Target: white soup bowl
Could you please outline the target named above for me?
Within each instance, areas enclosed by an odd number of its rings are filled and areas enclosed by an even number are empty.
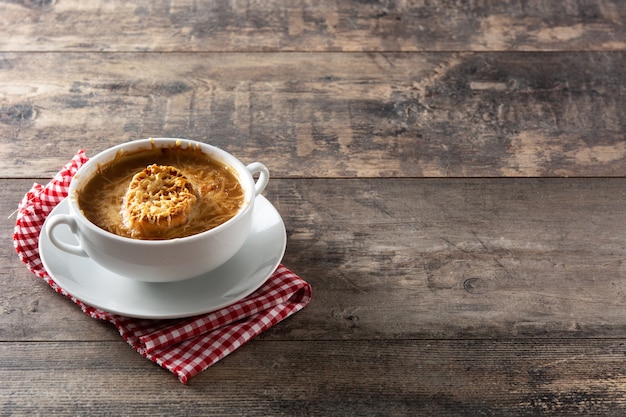
[[[204,143],[186,139],[168,138],[154,138],[128,142],[110,148],[89,159],[78,171],[70,183],[68,194],[69,214],[54,214],[46,222],[45,233],[57,248],[77,256],[86,256],[105,268],[130,279],[151,282],[170,282],[188,279],[213,270],[227,261],[242,247],[250,232],[255,198],[263,192],[269,180],[269,171],[261,162],[255,162],[246,166],[236,158],[222,149]],[[120,236],[100,228],[85,217],[79,206],[78,196],[81,190],[99,169],[125,153],[132,153],[142,150],[173,146],[198,148],[212,159],[219,161],[230,167],[242,186],[244,193],[244,203],[236,215],[224,223],[212,229],[186,237],[161,240],[143,240]],[[63,242],[55,236],[56,227],[68,227],[76,238],[76,243]]]

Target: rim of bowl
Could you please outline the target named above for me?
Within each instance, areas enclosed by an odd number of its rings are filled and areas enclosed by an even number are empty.
[[[100,152],[89,159],[74,175],[70,184],[67,197],[70,205],[74,206],[74,211],[78,220],[91,229],[119,241],[154,246],[171,244],[175,242],[186,242],[200,239],[207,235],[214,234],[231,226],[235,220],[241,217],[250,210],[255,199],[254,180],[250,174],[250,179],[246,177],[246,182],[249,182],[245,195],[245,201],[237,214],[225,222],[211,229],[192,235],[178,238],[166,239],[135,239],[115,234],[99,227],[85,217],[80,209],[75,195],[77,184],[74,180],[81,176],[95,164],[108,163],[120,152],[129,146],[133,146],[132,151],[142,150],[141,145],[147,144],[151,146],[156,145],[174,144],[181,142],[186,145],[185,149],[191,146],[199,146],[205,155],[207,150],[218,155],[211,154],[207,156],[217,159],[221,162],[233,168],[239,182],[244,182],[240,172],[249,173],[245,165],[238,159],[228,152],[216,146],[190,139],[160,137],[134,140],[115,145]],[[224,161],[221,157],[226,157],[233,161]],[[95,161],[102,158],[107,158],[104,162]]]

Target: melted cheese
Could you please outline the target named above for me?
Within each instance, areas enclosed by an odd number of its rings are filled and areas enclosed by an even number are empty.
[[[214,228],[227,221],[238,213],[244,202],[244,191],[231,168],[194,148],[183,148],[174,146],[164,149],[158,148],[121,155],[101,168],[78,194],[80,208],[87,218],[103,229],[121,236],[140,239],[168,239],[186,237]]]
[[[185,224],[188,220],[188,216],[196,199],[191,182],[175,167],[152,164],[132,178],[124,198],[122,215],[127,228],[131,231],[131,235],[139,237],[149,237],[162,234],[164,230]]]

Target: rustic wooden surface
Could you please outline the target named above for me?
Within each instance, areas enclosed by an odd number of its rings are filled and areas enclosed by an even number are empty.
[[[262,2],[0,0],[0,216],[0,286],[0,415],[285,415],[569,416],[574,415],[623,416],[626,412],[626,145],[625,139],[626,3],[617,0],[441,1],[396,2],[324,1]],[[118,142],[152,136],[184,136],[219,145],[248,162],[259,160],[267,164],[273,175],[265,195],[279,210],[287,226],[288,246],[284,263],[314,286],[312,304],[194,378],[186,385],[133,351],[109,324],[88,318],[68,300],[54,293],[19,262],[11,241],[16,205],[34,182],[45,183],[81,147],[92,155]]]
[[[77,0],[5,0],[0,3],[0,49],[14,51],[207,51],[211,52],[234,51],[252,52],[289,51],[404,51],[411,52],[428,50],[449,51],[485,51],[626,50],[624,19],[626,5],[618,0],[564,0],[557,2],[542,0],[488,0],[384,1],[288,0],[208,2],[199,0],[159,0],[152,2],[126,2],[122,0],[103,0],[84,2]]]
[[[623,99],[626,89],[622,81],[626,52],[552,53],[454,53],[385,54],[297,53],[250,54],[162,53],[149,54],[39,53],[6,53],[0,58],[3,71],[0,87],[5,99],[0,108],[0,130],[6,142],[0,152],[7,164],[8,176],[51,175],[59,169],[59,155],[72,155],[80,146],[93,153],[120,142],[147,136],[190,137],[220,145],[245,160],[264,159],[277,177],[303,177],[598,176],[623,176],[626,172],[626,146],[622,138],[626,115]]]

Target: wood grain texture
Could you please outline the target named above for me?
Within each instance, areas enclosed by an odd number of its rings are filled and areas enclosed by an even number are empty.
[[[125,2],[120,0],[83,2],[79,0],[2,0],[0,4],[0,50],[9,51],[240,51],[250,52],[267,51],[453,51],[626,50],[623,21],[626,16],[626,5],[620,0],[567,0],[555,2],[537,0],[409,1],[364,1],[311,0],[247,2],[239,1],[151,1]]]
[[[315,296],[305,312],[262,335],[269,340],[321,339],[325,340],[525,338],[561,337],[566,338],[620,338],[626,331],[626,238],[622,225],[626,224],[626,198],[622,179],[371,179],[365,180],[273,179],[265,193],[280,212],[287,227],[288,245],[283,262],[312,284]],[[5,288],[0,319],[0,338],[9,341],[82,340],[118,340],[119,336],[104,324],[88,318],[29,273],[12,251],[8,226],[0,229],[3,235],[0,260],[0,284]],[[25,180],[3,181],[12,187],[0,194],[3,211],[10,212],[27,189]]]
[[[287,182],[273,199],[285,217],[289,235],[289,243],[285,261],[313,282],[316,293],[309,312],[300,319],[308,322],[302,327],[308,332],[322,324],[330,334],[337,332],[345,338],[363,339],[401,337],[435,338],[442,337],[617,337],[626,331],[624,251],[626,244],[622,225],[626,223],[626,200],[621,179],[540,180],[486,179],[379,180],[307,180]]]
[[[150,415],[343,416],[624,416],[626,412],[626,263],[626,190],[625,91],[626,65],[626,2],[618,0],[442,0],[392,1],[336,0],[242,1],[166,0],[127,2],[117,0],[0,0],[0,216],[0,338],[0,416]],[[284,217],[289,241],[283,262],[313,285],[313,301],[304,310],[284,321],[182,386],[174,376],[135,353],[108,323],[88,318],[69,300],[57,294],[21,264],[12,246],[13,210],[34,181],[45,183],[81,147],[91,155],[120,142],[154,136],[188,137],[221,146],[247,163],[257,160],[267,164],[273,176],[265,194]]]
[[[101,54],[83,53],[1,54],[0,61],[0,153],[4,166],[3,177],[47,176],[53,174],[81,147],[92,155],[119,142],[148,137],[186,137],[220,145],[246,162],[262,160],[276,177],[430,177],[624,176],[626,164],[624,85],[621,80],[626,76],[626,55],[619,53],[485,53],[361,54],[330,53],[254,54]]]
[[[255,340],[183,386],[172,375],[136,355],[124,342],[40,343],[0,344],[0,376],[5,383],[0,387],[0,401],[4,415],[137,415],[168,416],[177,415],[318,416],[381,416],[427,415],[472,417],[477,416],[552,416],[557,415],[622,416],[626,410],[626,394],[622,388],[626,374],[623,365],[626,340],[555,340],[492,341],[488,340],[462,341],[437,340],[431,341],[332,341],[272,342]]]

